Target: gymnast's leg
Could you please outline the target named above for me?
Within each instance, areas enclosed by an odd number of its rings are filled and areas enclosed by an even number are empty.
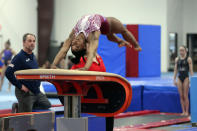
[[[4,80],[5,73],[6,67],[7,66],[3,65],[1,73],[1,77],[0,86],[0,90],[1,92],[2,88]]]
[[[189,77],[185,78],[185,79],[183,83],[183,92],[184,102],[185,112],[185,116],[189,116],[189,100],[188,96],[189,92]]]
[[[141,51],[141,48],[138,43],[134,37],[131,33],[131,32],[127,30],[121,22],[117,19],[113,17],[106,17],[107,21],[109,22],[110,28],[110,33],[107,35],[109,39],[110,36],[113,40],[112,36],[113,38],[114,33],[117,34],[117,33],[121,33],[124,39],[128,42],[132,44],[133,44],[133,45],[135,49],[135,50],[140,51]]]
[[[177,87],[178,85],[178,91],[179,93],[181,106],[182,110],[182,114],[180,115],[185,115],[186,111],[185,112],[184,100],[183,87],[182,80],[181,82],[180,78],[178,78]]]

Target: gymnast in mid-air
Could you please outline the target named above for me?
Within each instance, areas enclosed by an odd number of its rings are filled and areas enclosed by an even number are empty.
[[[77,69],[80,70],[89,70],[90,66],[91,66],[93,61],[97,62],[97,50],[99,39],[100,34],[103,34],[107,36],[108,40],[112,41],[118,44],[119,47],[126,46],[133,48],[137,51],[141,51],[141,46],[140,48],[139,44],[134,37],[124,26],[119,20],[113,17],[104,17],[100,15],[96,14],[92,14],[94,15],[86,15],[81,18],[77,23],[71,32],[69,36],[65,41],[62,47],[56,56],[53,62],[51,67],[54,68],[58,68],[56,67],[62,59],[66,56],[68,51],[71,46],[71,50],[75,57],[72,61],[72,62],[76,64],[80,62],[81,57],[86,58],[86,63],[84,67]],[[120,38],[115,34],[119,33],[123,35],[124,40]]]

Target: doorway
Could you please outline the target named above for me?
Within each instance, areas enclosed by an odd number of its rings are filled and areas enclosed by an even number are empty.
[[[177,33],[175,33],[171,32],[170,34],[169,32],[169,53],[168,58],[169,56],[169,66],[168,71],[174,71],[175,61],[176,56],[177,58],[177,40],[178,36]]]
[[[189,33],[187,35],[187,43],[188,53],[191,58],[192,58],[193,64],[193,69],[195,73],[197,70],[197,34]]]

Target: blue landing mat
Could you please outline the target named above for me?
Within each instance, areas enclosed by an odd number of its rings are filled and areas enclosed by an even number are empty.
[[[150,77],[146,78],[127,78],[131,84],[133,91],[133,99],[130,106],[127,110],[128,111],[137,111],[141,109],[142,110],[159,110],[162,112],[166,112],[179,113],[181,112],[181,108],[178,91],[177,87],[173,84],[173,80],[172,77]]]
[[[136,85],[140,86],[138,85],[142,86],[149,85],[160,86],[164,86],[177,87],[173,85],[173,78],[171,77],[147,77],[133,78],[129,78],[131,77],[127,78],[127,79],[130,83],[132,85]]]

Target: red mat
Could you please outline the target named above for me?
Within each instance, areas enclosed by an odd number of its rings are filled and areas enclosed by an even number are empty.
[[[173,125],[183,123],[190,122],[190,119],[187,117],[184,118],[173,119],[167,120],[163,120],[155,122],[152,122],[144,124],[133,125],[120,127],[118,128],[114,128],[114,131],[152,131],[147,129],[154,128],[164,126]],[[133,112],[133,114],[131,113],[124,113],[117,116],[114,118],[122,118],[127,117],[144,115],[149,114],[153,114],[170,115],[179,115],[181,114],[173,113],[160,113],[157,111],[142,111],[138,112]],[[158,130],[153,130],[156,131],[160,131]]]
[[[154,130],[148,129],[144,129],[130,128],[125,128],[117,129],[119,128],[114,128],[113,131],[166,131],[164,130]]]
[[[162,120],[158,122],[153,122],[145,124],[137,125],[133,126],[136,127],[139,129],[146,129],[158,127],[171,125],[183,123],[190,122],[190,119],[188,118],[180,118],[176,119],[164,120]]]
[[[143,115],[156,113],[160,113],[160,111],[156,110],[144,110],[144,111],[130,112],[125,113],[121,113],[115,116],[115,119],[124,118],[125,117],[138,116]]]
[[[11,113],[11,109],[2,109],[1,111],[0,109],[0,114],[4,114]]]

